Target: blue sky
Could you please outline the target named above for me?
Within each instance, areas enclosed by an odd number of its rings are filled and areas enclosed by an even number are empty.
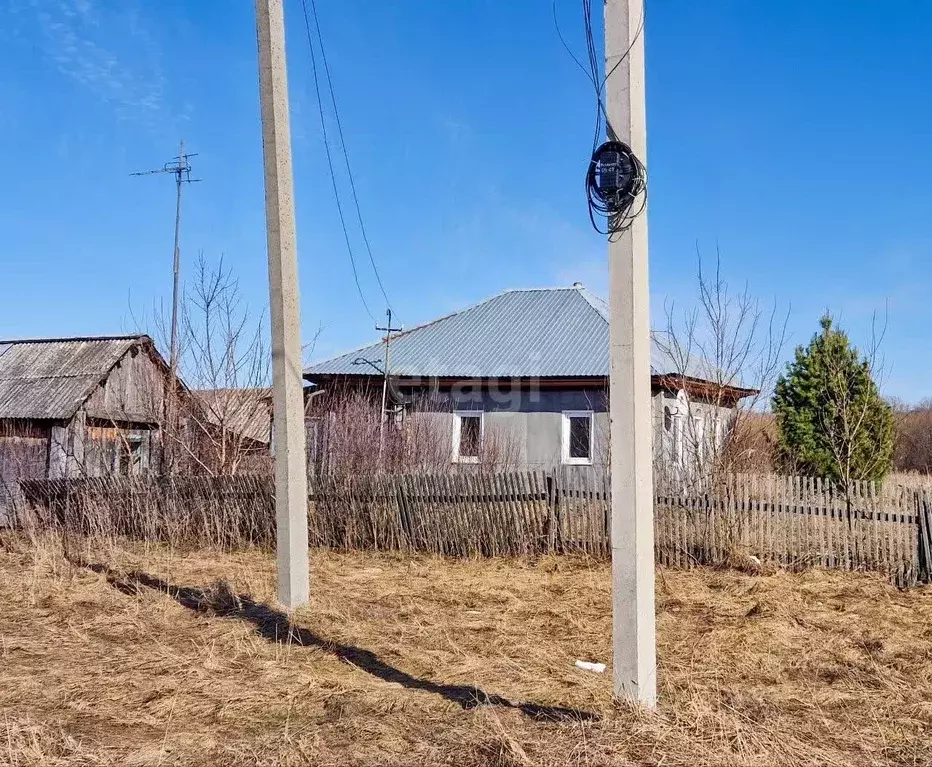
[[[874,312],[887,313],[885,392],[910,400],[932,395],[930,354],[932,217],[932,107],[925,95],[932,77],[932,6],[912,0],[787,0],[783,2],[648,0],[647,45],[652,310],[659,315],[665,299],[683,306],[695,298],[695,245],[711,256],[720,247],[726,276],[766,301],[790,307],[791,343],[807,342],[823,309],[833,310],[858,344],[866,341]],[[174,194],[168,177],[132,178],[130,172],[162,165],[184,137],[203,182],[185,189],[182,250],[187,265],[199,250],[232,266],[256,312],[267,304],[263,193],[253,3],[227,0],[7,0],[0,11],[0,134],[4,149],[0,218],[4,239],[0,284],[0,338],[125,332],[169,293]],[[594,94],[555,36],[550,1],[317,0],[363,215],[386,288],[401,321],[410,326],[509,288],[582,282],[604,295],[606,247],[589,226],[582,185],[591,139]],[[303,319],[306,336],[322,325],[316,356],[326,356],[373,340],[374,332],[354,288],[327,172],[299,0],[286,0]],[[583,49],[579,2],[558,0],[558,15],[571,46]],[[354,230],[365,294],[379,320],[384,306]]]

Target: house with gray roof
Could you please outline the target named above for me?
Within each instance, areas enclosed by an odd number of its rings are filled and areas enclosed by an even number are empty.
[[[159,434],[168,367],[147,335],[114,336],[0,341],[0,494],[20,478],[56,478],[113,474],[130,475],[147,473],[158,466]]]
[[[606,303],[578,283],[566,288],[510,290],[456,312],[390,337],[388,406],[402,420],[409,418],[430,419],[449,439],[449,461],[456,463],[481,463],[484,445],[491,436],[508,441],[517,468],[596,467],[608,464],[608,432],[609,323]],[[656,336],[652,345],[651,384],[656,446],[683,455],[687,432],[701,427],[709,435],[721,435],[738,401],[756,391],[720,381],[713,367],[702,359],[687,359],[678,363]],[[382,393],[386,339],[308,367],[304,375],[326,402],[327,392],[345,389]]]

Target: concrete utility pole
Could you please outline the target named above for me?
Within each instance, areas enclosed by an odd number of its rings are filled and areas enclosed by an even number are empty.
[[[611,467],[612,507],[613,658],[615,695],[652,709],[656,704],[655,598],[654,585],[652,441],[647,209],[633,219],[628,230],[609,238],[609,255]],[[607,117],[617,139],[629,145],[637,157],[646,162],[646,123],[643,16],[643,0],[605,0],[605,72],[613,72],[606,83]]]
[[[300,337],[300,311],[298,289],[296,240],[283,7],[283,0],[256,0],[265,181],[273,364],[273,420],[275,432],[275,494],[279,601],[290,609],[305,604],[309,598],[306,450],[303,403],[302,352]]]

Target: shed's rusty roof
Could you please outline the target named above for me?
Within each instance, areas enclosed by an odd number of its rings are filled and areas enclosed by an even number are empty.
[[[35,419],[70,419],[119,360],[133,347],[151,341],[147,335],[0,341],[0,418]]]
[[[194,390],[193,394],[202,405],[205,419],[214,426],[224,429],[256,442],[269,444],[271,435],[271,411],[270,406],[271,388],[231,388]]]

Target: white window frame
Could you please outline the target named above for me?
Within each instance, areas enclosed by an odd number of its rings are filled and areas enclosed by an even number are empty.
[[[562,439],[561,456],[563,465],[585,465],[589,466],[593,464],[594,444],[594,410],[569,410],[562,413]],[[571,418],[589,418],[589,458],[570,457]]]
[[[484,411],[478,410],[458,410],[453,413],[454,417],[453,426],[452,463],[476,464],[479,463],[484,439]],[[479,449],[480,455],[474,456],[460,456],[460,449],[461,431],[462,419],[465,417],[479,417]]]

